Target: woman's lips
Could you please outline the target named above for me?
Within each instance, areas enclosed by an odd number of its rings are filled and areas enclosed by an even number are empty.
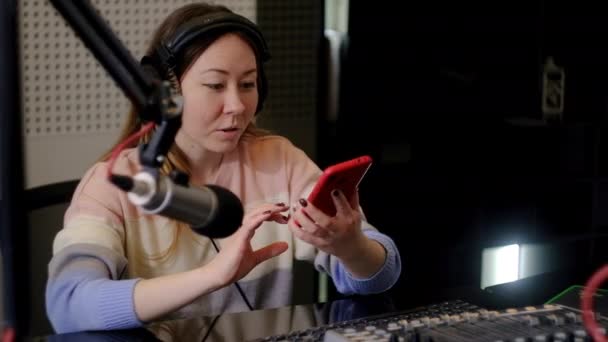
[[[239,130],[238,128],[234,127],[230,128],[226,128],[220,129],[218,131],[221,135],[224,138],[228,139],[232,139],[238,136]]]

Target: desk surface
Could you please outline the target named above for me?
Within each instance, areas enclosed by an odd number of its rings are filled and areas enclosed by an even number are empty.
[[[354,319],[411,310],[452,300],[461,300],[488,309],[496,309],[543,304],[572,285],[582,285],[591,273],[588,269],[581,266],[574,269],[552,272],[489,288],[484,291],[469,287],[446,289],[422,289],[416,286],[409,290],[404,286],[381,295],[367,296],[358,296],[322,303],[300,305],[207,317],[195,317],[172,321],[157,322],[145,328],[121,331],[99,332],[88,332],[37,337],[33,341],[209,341],[249,341],[257,339]],[[608,296],[601,312],[608,316]]]
[[[416,295],[404,297],[389,294],[351,297],[324,303],[299,305],[206,317],[199,317],[170,321],[158,322],[144,328],[120,331],[100,332],[89,332],[55,335],[37,338],[34,341],[208,341],[250,341],[268,336],[272,336],[334,323],[395,312],[411,310],[443,301],[460,299],[467,302],[486,307],[490,306],[499,307],[487,294],[480,290],[466,288],[437,293],[431,297]]]

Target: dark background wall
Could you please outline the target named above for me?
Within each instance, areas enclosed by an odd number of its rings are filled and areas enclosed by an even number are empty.
[[[608,153],[605,141],[607,107],[608,51],[608,15],[597,3],[533,1],[517,2],[500,0],[488,2],[407,2],[400,11],[387,3],[350,1],[349,39],[344,48],[340,115],[337,124],[320,124],[320,161],[322,165],[363,154],[370,154],[376,162],[361,185],[362,204],[371,222],[396,240],[404,261],[403,275],[396,290],[433,291],[437,288],[479,284],[481,248],[512,243],[540,242],[547,243],[574,239],[583,244],[581,255],[572,255],[572,262],[582,267],[606,260],[605,248],[592,249],[587,235],[606,232],[607,214],[606,181]],[[542,65],[549,55],[565,69],[565,104],[562,122],[546,124],[542,121],[541,102]]]

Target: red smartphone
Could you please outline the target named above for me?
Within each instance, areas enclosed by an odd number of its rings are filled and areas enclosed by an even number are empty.
[[[372,164],[372,158],[366,155],[360,157],[339,163],[326,168],[310,194],[308,198],[309,202],[329,216],[333,216],[337,213],[333,202],[331,192],[335,189],[339,189],[349,201],[354,195],[362,179]]]

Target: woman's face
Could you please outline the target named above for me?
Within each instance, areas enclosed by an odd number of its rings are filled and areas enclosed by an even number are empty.
[[[209,46],[198,58],[182,77],[181,83],[184,105],[181,131],[207,151],[223,153],[235,148],[241,136],[255,115],[258,101],[257,80],[257,66],[254,52],[248,43],[238,35],[229,33],[221,37]]]

